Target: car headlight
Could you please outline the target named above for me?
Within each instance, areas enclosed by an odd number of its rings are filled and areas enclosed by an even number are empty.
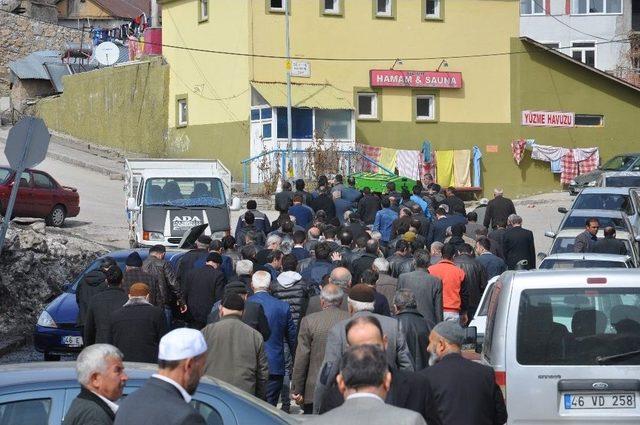
[[[588,183],[587,184],[586,186],[592,187],[596,186],[596,181],[592,181]]]
[[[221,240],[223,238],[227,235],[226,231],[220,231],[212,233],[211,238],[213,239],[217,239]]]
[[[572,186],[578,185],[577,184],[575,180],[571,180],[570,183],[571,187]]]
[[[143,231],[143,238],[144,240],[155,241],[164,241],[164,234],[159,232],[149,232],[145,231],[144,233]]]
[[[57,328],[57,325],[49,313],[45,310],[40,315],[38,319],[37,324],[39,326],[51,328]]]

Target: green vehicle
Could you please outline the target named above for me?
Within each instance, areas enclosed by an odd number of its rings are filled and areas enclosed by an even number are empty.
[[[387,183],[394,182],[396,186],[396,191],[401,192],[405,189],[411,193],[414,187],[417,183],[416,181],[408,178],[395,175],[391,175],[378,173],[361,172],[352,175],[355,179],[355,185],[356,189],[361,190],[366,187],[370,188],[372,192],[379,193],[385,193]]]

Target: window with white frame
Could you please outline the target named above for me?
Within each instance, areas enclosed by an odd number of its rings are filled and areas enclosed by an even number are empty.
[[[258,124],[261,128],[261,139],[271,139],[273,135],[272,122],[273,114],[271,106],[264,106],[262,107],[252,107],[250,114],[251,122],[253,124]]]
[[[322,138],[325,140],[352,140],[352,110],[341,110],[315,109],[315,132],[317,136]]]
[[[540,15],[544,14],[543,0],[520,0],[520,15]]]
[[[358,119],[378,119],[378,101],[376,93],[366,93],[362,92],[357,94]]]
[[[376,16],[387,17],[393,16],[392,15],[392,1],[394,0],[374,0],[376,3]]]
[[[417,121],[430,121],[435,120],[435,95],[417,95],[415,98],[416,106],[415,104],[416,117],[415,117]]]
[[[199,5],[200,3],[200,20],[203,21],[208,19],[209,15],[209,0],[200,0]]]
[[[571,56],[575,59],[588,65],[594,67],[596,66],[596,49],[595,42],[572,42],[571,47]]]
[[[572,14],[622,14],[622,0],[572,0]]]
[[[286,5],[286,1],[289,1],[287,0],[269,0],[270,11],[283,12],[285,11]]]
[[[188,104],[186,98],[177,99],[177,122],[178,126],[184,126],[188,125]]]
[[[425,19],[441,19],[441,0],[425,0]]]
[[[324,4],[324,13],[327,14],[339,14],[340,12],[340,0],[323,0]]]

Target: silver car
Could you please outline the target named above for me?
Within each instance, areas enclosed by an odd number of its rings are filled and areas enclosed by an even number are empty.
[[[636,232],[640,231],[640,215],[638,212],[640,208],[640,197],[637,191],[632,188],[601,187],[597,188],[587,188],[582,190],[576,198],[571,208],[573,210],[612,210],[625,212]],[[566,208],[559,208],[558,211],[563,212],[567,212]]]
[[[494,368],[497,382],[505,393],[510,424],[578,424],[603,425],[640,423],[640,302],[640,274],[635,270],[611,269],[585,269],[581,270],[549,270],[506,272],[495,282],[489,302],[487,321],[481,360]]]
[[[625,187],[630,188],[634,187],[636,188],[640,187],[640,172],[636,171],[621,171],[617,172],[605,172],[600,175],[596,181],[596,187]]]
[[[538,269],[551,269],[556,270],[586,268],[634,268],[633,259],[627,255],[602,254],[598,253],[562,253],[560,254],[552,254],[543,258],[539,265]]]
[[[582,233],[583,229],[566,229],[560,231],[555,235],[553,243],[549,251],[549,255],[553,254],[572,253],[574,252],[575,237]],[[626,248],[628,254],[632,259],[633,264],[637,267],[640,263],[640,257],[638,253],[638,245],[637,241],[630,233],[623,231],[616,231],[616,239],[622,240]],[[537,258],[541,258],[540,253]]]
[[[613,210],[591,209],[572,209],[565,214],[558,228],[558,231],[569,229],[579,229],[584,230],[586,224],[586,220],[590,218],[594,218],[598,219],[601,230],[609,226],[613,227],[618,231],[625,231],[632,234],[636,233],[626,213],[622,211]],[[557,234],[553,232],[545,232],[545,236],[553,238]]]

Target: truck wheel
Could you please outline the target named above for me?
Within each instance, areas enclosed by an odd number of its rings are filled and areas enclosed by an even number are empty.
[[[66,211],[63,205],[57,204],[45,219],[45,223],[50,226],[58,227],[62,227],[66,218]]]
[[[50,353],[45,352],[44,355],[44,361],[60,361],[60,355],[48,354]]]

